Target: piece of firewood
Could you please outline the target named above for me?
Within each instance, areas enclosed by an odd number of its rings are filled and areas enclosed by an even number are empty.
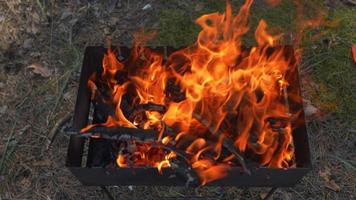
[[[135,106],[133,110],[129,116],[130,121],[131,120],[134,120],[137,115],[143,112],[148,111],[154,111],[162,113],[166,112],[167,109],[166,106],[153,103],[150,102],[145,104],[140,104],[136,106]]]
[[[177,177],[178,178],[183,179],[185,182],[185,186],[188,187],[197,187],[201,185],[201,181],[195,170],[191,168],[191,166],[187,163],[178,159],[172,159],[170,163],[172,169],[174,170]]]
[[[154,130],[148,129],[150,130],[132,128],[124,127],[103,127],[97,126],[83,132],[77,132],[76,134],[80,136],[81,137],[94,137],[107,139],[112,140],[123,140],[121,141],[135,140],[144,142],[155,141],[158,136],[158,132]]]
[[[245,173],[249,175],[251,174],[251,172],[247,167],[243,157],[241,156],[240,152],[236,147],[233,141],[229,138],[225,136],[224,135],[220,129],[219,129],[216,131],[216,135],[219,137],[223,136],[222,142],[222,146],[228,150],[228,151],[234,155],[241,165],[242,168]],[[213,135],[214,133],[214,132],[213,128],[209,125],[208,121],[198,114],[197,113],[193,113],[193,118],[195,119],[208,129]]]

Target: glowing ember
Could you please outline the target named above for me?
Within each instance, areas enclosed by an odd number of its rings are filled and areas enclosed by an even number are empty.
[[[162,55],[142,46],[144,40],[136,35],[136,41],[128,60],[118,61],[113,51],[109,49],[103,60],[103,69],[101,75],[93,75],[87,85],[91,89],[93,102],[100,99],[101,103],[111,106],[114,110],[103,124],[96,124],[86,127],[82,132],[90,131],[94,127],[125,127],[137,129],[156,130],[158,134],[153,141],[140,141],[133,139],[125,141],[132,151],[130,155],[119,153],[116,162],[119,167],[151,166],[157,167],[159,171],[166,167],[173,167],[173,160],[179,157],[178,150],[183,152],[188,163],[198,175],[202,184],[227,176],[229,168],[243,166],[241,155],[245,158],[262,166],[277,168],[287,168],[292,166],[294,151],[291,132],[293,128],[291,122],[294,115],[289,109],[288,98],[292,98],[293,94],[287,93],[288,85],[287,77],[289,73],[294,72],[293,55],[286,57],[284,48],[274,48],[279,37],[268,34],[266,21],[261,20],[255,32],[255,36],[258,46],[243,51],[241,37],[248,32],[248,17],[252,0],[246,0],[237,15],[233,16],[230,3],[228,3],[224,14],[214,13],[202,16],[195,21],[202,29],[195,44],[175,52],[165,62]],[[103,89],[109,94],[103,94]]]

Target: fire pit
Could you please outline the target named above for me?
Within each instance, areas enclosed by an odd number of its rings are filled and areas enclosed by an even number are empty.
[[[251,2],[247,0],[236,17],[231,16],[231,8],[228,3],[226,15],[214,14],[203,16],[196,21],[203,29],[194,45],[179,50],[169,47],[148,48],[142,46],[143,38],[137,36],[133,48],[121,47],[106,49],[102,47],[87,47],[85,52],[67,157],[67,168],[85,185],[105,186],[114,185],[215,186],[248,186],[289,187],[294,185],[310,170],[311,162],[296,61],[292,47],[274,45],[274,38],[265,31],[266,23],[261,21],[256,31],[257,47],[243,48],[241,44],[241,37],[247,30],[247,13]]]
[[[170,168],[163,168],[161,175],[156,168],[152,167],[130,168],[126,167],[120,168],[107,168],[100,166],[101,162],[105,163],[105,151],[108,151],[111,141],[106,139],[92,137],[88,139],[77,135],[72,135],[70,141],[68,151],[67,166],[80,181],[86,185],[176,185],[185,185],[185,181],[177,177],[171,176],[175,172]],[[240,167],[233,167],[229,170],[229,174],[223,178],[210,183],[208,185],[243,186],[293,186],[310,169],[310,158],[309,147],[306,129],[303,124],[298,124],[296,128],[292,131],[293,142],[295,146],[295,167],[286,169],[284,168],[277,168],[259,167],[252,165],[248,166],[251,172],[250,176],[242,172]],[[79,130],[87,126],[89,119],[89,112],[91,104],[91,93],[87,85],[90,76],[95,72],[101,69],[102,62],[106,49],[102,47],[88,47],[85,53],[79,88],[73,122],[73,130]],[[300,94],[298,75],[294,73],[293,81],[289,88],[294,87]],[[85,157],[87,161],[86,166],[82,166],[83,161],[84,143],[89,140],[88,152]],[[123,47],[120,51],[122,56],[128,56],[129,52],[128,48]],[[93,114],[93,123],[100,119],[96,113],[101,112],[96,109]],[[291,47],[284,47],[285,53],[293,53]],[[296,105],[289,105],[297,110],[301,108],[302,104]],[[299,114],[300,121],[304,121],[303,113]],[[168,53],[172,51],[172,48],[166,48]],[[156,48],[162,50],[164,48]]]

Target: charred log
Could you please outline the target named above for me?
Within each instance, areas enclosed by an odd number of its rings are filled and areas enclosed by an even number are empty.
[[[172,145],[169,144],[155,143],[150,144],[154,147],[161,148],[168,151],[174,152],[177,156],[177,157],[170,160],[170,163],[171,167],[174,171],[177,177],[181,179],[185,182],[186,187],[197,187],[201,185],[201,182],[199,177],[195,170],[191,168],[190,162],[191,156],[184,151],[181,150]]]
[[[183,101],[186,97],[185,98],[185,94],[182,90],[179,84],[176,84],[176,80],[171,78],[167,81],[166,90],[166,97],[170,100],[174,102],[178,102]]]
[[[195,171],[195,170],[190,167],[189,163],[187,163],[178,159],[172,159],[170,163],[171,164],[171,168],[175,171],[176,176],[184,181],[185,181],[185,186],[188,187],[197,187],[201,185],[201,182],[199,177]]]
[[[129,116],[130,121],[131,120],[135,119],[136,116],[141,113],[147,111],[154,111],[162,113],[166,112],[167,109],[166,106],[153,103],[149,103],[145,104],[140,104],[135,107]]]
[[[154,130],[148,130],[131,128],[123,127],[101,127],[97,126],[99,127],[93,127],[86,131],[81,133],[76,133],[81,137],[87,137],[102,138],[112,140],[126,141],[131,140],[135,140],[143,142],[155,141],[158,136],[158,132]]]
[[[247,167],[244,159],[237,148],[236,147],[233,141],[229,138],[224,136],[224,135],[221,130],[218,129],[216,132],[217,132],[217,137],[223,137],[222,142],[223,147],[225,148],[233,154],[241,165],[243,172],[250,175],[251,173],[249,169]],[[214,129],[210,126],[207,120],[205,119],[200,115],[196,113],[193,113],[193,117],[199,122],[207,128],[212,133],[214,133]]]

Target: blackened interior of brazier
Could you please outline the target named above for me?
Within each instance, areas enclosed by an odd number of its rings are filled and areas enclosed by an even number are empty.
[[[114,142],[109,140],[98,138],[90,138],[88,154],[87,165],[89,167],[107,167],[111,165],[114,166],[114,162],[116,157],[115,154]],[[100,109],[94,108],[93,119],[93,123],[102,123],[106,121],[107,120],[103,119],[100,113]]]
[[[117,168],[116,160],[119,153],[125,154],[125,152],[119,152],[123,149],[121,145],[126,145],[126,142],[117,141],[109,140],[101,138],[90,138],[89,143],[87,162],[87,167],[96,167],[113,168]],[[94,109],[92,124],[102,123],[106,122],[107,118],[111,113],[116,112],[113,110],[106,110],[109,108],[107,106],[103,106],[99,103],[94,101],[93,100],[92,105]],[[129,93],[124,95],[121,104],[121,108],[125,116],[130,113],[130,109],[132,109],[130,103],[134,97]],[[166,86],[172,90],[167,93],[173,98],[175,98],[178,102],[182,97],[182,93],[178,92],[180,89],[169,80]],[[296,90],[300,92],[299,81],[297,76],[292,75],[288,77],[290,83],[296,83],[291,85],[288,89],[290,90]],[[116,53],[119,60],[126,60],[122,58],[128,58],[130,50],[127,48],[120,48],[120,51],[115,50]],[[248,165],[250,166],[258,167],[258,164],[252,162],[254,159],[250,153],[246,151],[244,156]],[[118,73],[116,77],[118,82],[121,83],[126,81],[127,74],[123,72]],[[289,102],[290,106],[291,112],[295,112],[301,109],[301,105],[298,103]],[[290,54],[293,53],[292,48],[285,48],[285,53],[286,57],[290,57]],[[100,65],[97,70],[99,77],[102,70]],[[170,49],[167,54],[167,50],[163,51],[166,55],[174,50]],[[268,52],[272,53],[274,49],[270,48]],[[222,154],[229,153],[223,150]],[[162,53],[162,49],[158,50]],[[290,63],[294,64],[294,60]],[[239,62],[240,58],[236,61]],[[293,73],[298,73],[296,72],[290,72]],[[297,164],[298,166],[298,159]]]

